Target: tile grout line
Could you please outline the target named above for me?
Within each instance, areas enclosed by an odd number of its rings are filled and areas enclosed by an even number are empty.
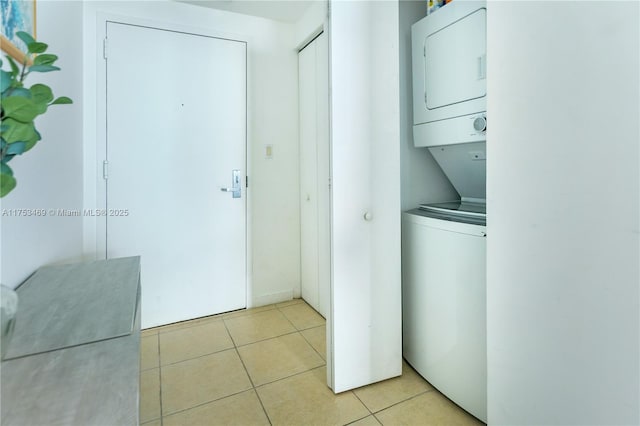
[[[234,346],[214,353],[218,353],[226,351],[235,350],[242,364],[246,374],[249,379],[251,386],[250,388],[244,389],[234,393],[210,400],[206,401],[190,407],[182,409],[177,410],[167,414],[165,417],[171,416],[187,411],[218,401],[252,390],[256,390],[252,380],[247,371],[242,359],[237,351],[237,348]],[[189,360],[193,360],[208,356],[213,354],[208,354],[193,358]],[[167,364],[166,366],[174,365],[188,360],[184,360],[171,364]],[[226,332],[230,334],[227,328]],[[225,327],[226,330],[226,324]]]
[[[232,397],[236,396],[238,395],[252,390],[252,388],[248,388],[225,396],[199,403],[193,406],[187,408],[183,408],[169,413],[164,417],[168,417],[188,411],[216,402]],[[158,419],[153,419],[156,420]]]
[[[288,332],[274,336],[265,338],[263,339],[257,340],[253,342],[236,345],[236,347],[240,348],[264,342],[272,339],[290,335],[295,333],[299,333],[298,329],[293,331],[289,332]]]
[[[160,417],[160,425],[163,426],[163,421],[164,415],[163,417],[162,394],[162,364],[161,360],[160,339],[160,335],[161,334],[157,333],[157,340],[158,366],[159,393]]]
[[[298,328],[281,309],[282,308],[277,308],[277,309],[280,313],[289,323],[296,331],[299,331]],[[287,307],[286,305],[285,308]]]
[[[321,365],[304,371],[298,372],[288,376],[277,379],[267,383],[261,384],[256,387],[256,391],[258,387],[263,387],[269,385],[298,376],[321,368],[326,367],[326,365]]]
[[[306,338],[302,332],[308,330],[315,328],[321,327],[325,327],[325,334],[326,332],[326,320],[323,316],[324,324],[305,328],[303,329],[299,329],[289,320],[295,328],[296,328],[303,338],[311,347],[323,360],[326,367],[327,363],[326,358],[326,352],[324,355],[320,354],[307,338]],[[302,302],[299,302],[295,304],[285,306],[285,307],[294,306],[299,304],[303,304],[309,306],[313,311],[317,313],[308,303],[301,298]],[[284,312],[281,311],[285,318],[289,319]],[[280,310],[282,308],[277,308]],[[326,335],[325,338],[326,341]]]
[[[149,421],[160,420],[160,424],[163,425],[165,417],[169,416],[220,400],[248,391],[248,389],[196,405],[187,409],[165,414],[163,413],[162,396],[162,383],[161,374],[163,368],[183,362],[197,359],[232,349],[235,350],[253,389],[270,424],[272,424],[271,420],[261,399],[257,391],[257,387],[261,387],[267,385],[315,370],[321,368],[326,367],[326,361],[302,333],[303,331],[321,327],[326,327],[326,323],[299,329],[281,309],[302,304],[308,305],[302,299],[298,302],[291,303],[282,307],[278,307],[275,303],[270,309],[263,309],[254,313],[247,312],[242,315],[236,315],[226,319],[223,315],[220,318],[231,341],[232,347],[205,354],[192,358],[182,360],[163,365],[160,344],[161,334],[164,334],[186,330],[196,327],[206,325],[219,320],[214,317],[196,319],[197,324],[189,325],[187,320],[182,326],[173,330],[161,331],[162,326],[157,328],[152,333],[156,338],[157,345],[158,363],[160,410],[160,415],[159,419],[154,419]],[[294,334],[299,333],[303,339],[320,357],[324,363],[322,365],[265,383],[256,386],[252,379],[240,354],[238,348],[255,344],[277,338]],[[227,324],[227,320],[232,320],[236,318],[243,318],[252,315],[277,310],[293,328],[293,331],[248,343],[239,346],[231,334]]]
[[[383,425],[382,421],[377,417],[375,413],[372,414],[372,415],[374,418],[378,423],[378,424]]]
[[[407,398],[392,404],[387,407],[381,409],[372,413],[374,416],[386,410],[403,403],[423,395],[433,391],[435,389],[429,389],[427,390],[419,393]]]
[[[277,308],[281,313],[292,325],[296,330],[301,331],[308,330],[314,328],[319,327],[323,325],[326,326],[326,318],[323,317],[303,299],[299,299],[303,301],[301,302],[300,302],[282,307]],[[305,305],[318,315],[323,319],[324,323],[320,325],[316,325],[304,328],[298,328],[289,318],[286,314],[286,313],[282,311],[283,308],[287,308],[293,306],[301,305],[301,304]]]
[[[184,362],[196,360],[202,358],[221,353],[222,352],[234,349],[234,345],[229,347],[225,348],[208,353],[195,356],[191,358],[187,358],[176,361],[166,364],[162,365],[165,367],[173,366]]]
[[[371,410],[358,396],[353,390],[350,391],[365,407],[369,412],[368,415],[354,421],[346,424],[349,425],[370,416],[373,416],[379,424],[384,424],[380,420],[376,415],[386,410],[420,396],[433,391],[433,389],[429,389],[419,393],[392,404],[379,410],[375,411]]]
[[[278,304],[289,302],[280,302],[270,305],[266,305],[254,308],[237,310],[223,313],[206,316],[159,326],[143,329],[142,332],[148,332],[152,330],[154,334],[167,333],[201,325],[200,323],[206,323],[212,321],[239,318],[246,316],[288,307],[297,305],[298,304],[307,304],[302,298],[293,300],[301,300],[298,302],[293,302],[281,307],[278,306]],[[163,329],[172,327],[176,326],[176,330],[163,330]],[[261,309],[260,311],[254,312],[250,312],[251,309]],[[197,321],[198,323],[190,325],[191,321]],[[269,306],[274,306],[270,308],[266,308]]]
[[[301,331],[300,333],[303,338],[311,347],[323,360],[324,361],[324,365],[327,365],[326,358],[326,351],[324,355],[320,353],[306,337]],[[325,330],[326,332],[326,327]]]
[[[370,415],[374,414],[372,410],[362,401],[354,391],[353,388],[350,392],[354,395],[357,400],[366,408],[369,413],[366,417],[369,415]]]
[[[255,385],[252,378],[251,377],[243,360],[238,350],[237,346],[234,345],[233,349],[238,357],[249,380],[251,385],[251,387],[255,389]]]
[[[322,367],[326,367],[326,362],[325,360],[321,358],[323,362],[323,364],[319,365],[318,366],[309,368],[303,371],[296,372],[292,374],[282,377],[276,379],[268,382],[257,384],[259,385],[254,385],[255,388],[260,387],[278,382],[279,381],[287,379]],[[266,340],[276,339],[283,336],[279,336]],[[309,345],[313,350],[313,348],[309,343]],[[294,333],[291,333],[287,335],[290,335]],[[302,333],[297,332],[300,334]]]
[[[273,424],[265,407],[263,402],[258,393],[256,388],[254,386],[253,390],[260,404],[267,419],[269,423],[269,425],[273,425]]]
[[[278,309],[274,304],[272,308],[265,308],[270,305],[267,305],[256,308],[250,308],[252,309],[256,309],[260,308],[262,310],[255,312],[251,312],[248,310],[239,310],[192,319],[155,327],[146,330],[151,330],[156,329],[155,333],[160,334],[164,334],[204,325],[211,322],[245,317],[246,316],[253,315]],[[197,323],[191,324],[188,323],[195,321]],[[168,328],[176,328],[174,329],[164,330]]]
[[[234,349],[240,361],[249,380],[253,390],[257,398],[270,425],[272,425],[272,422],[256,389],[254,382],[249,373],[243,359],[240,355],[238,348],[233,339],[225,321],[223,319],[223,323],[227,332],[231,338],[234,345]]]
[[[370,412],[369,414],[365,416],[352,421],[348,423],[345,423],[344,426],[347,426],[355,424],[355,423],[365,419],[366,418],[370,416],[375,416]],[[376,419],[377,421],[377,418]]]
[[[205,357],[236,348],[240,348],[264,342],[273,339],[290,335],[297,333],[301,334],[303,338],[312,348],[319,355],[320,355],[325,363],[326,365],[326,360],[321,355],[302,334],[302,331],[311,330],[309,329],[323,327],[322,325],[302,330],[296,330],[282,334],[258,340],[248,343],[241,344],[237,344],[228,329],[225,322],[224,324],[226,330],[231,340],[233,346],[228,347],[224,348],[211,352],[188,358],[183,359],[165,364],[160,364],[165,367],[166,367],[178,364],[186,361],[190,361]],[[157,367],[151,367],[140,371],[146,371]]]

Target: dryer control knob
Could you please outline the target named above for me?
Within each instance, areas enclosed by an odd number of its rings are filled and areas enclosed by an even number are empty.
[[[479,117],[474,120],[473,125],[474,129],[479,132],[482,132],[486,130],[487,125],[487,121],[485,117]]]

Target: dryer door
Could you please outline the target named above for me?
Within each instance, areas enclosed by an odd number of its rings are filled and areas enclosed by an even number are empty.
[[[454,126],[465,133],[452,142],[430,143],[431,144],[471,142],[479,139],[475,136],[469,140],[465,126],[486,110],[486,3],[482,1],[453,1],[412,26],[412,43],[414,106],[414,125],[418,125],[466,116],[469,120]],[[416,146],[426,146],[426,144],[416,142]],[[438,135],[431,135],[433,140]]]
[[[473,13],[427,36],[425,42],[426,108],[432,110],[486,96],[486,9],[479,9]]]

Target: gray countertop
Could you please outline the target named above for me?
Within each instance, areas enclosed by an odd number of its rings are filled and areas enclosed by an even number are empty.
[[[139,256],[56,266],[50,266],[41,268],[16,290],[19,298],[19,306],[16,317],[15,329],[4,360],[88,343],[130,334],[132,330],[136,305],[135,296],[139,280],[140,262]]]
[[[139,257],[88,263],[79,276],[84,277],[94,267],[101,279],[93,287],[94,294],[80,292],[85,297],[102,299],[102,303],[113,308],[95,310],[94,316],[102,318],[108,333],[89,333],[92,340],[86,343],[3,361],[0,365],[1,407],[1,425],[138,425],[140,318]],[[112,310],[125,316],[131,313],[127,331],[123,336],[120,328],[111,328]],[[70,293],[65,296],[73,298],[77,293],[68,286],[64,286]],[[81,307],[79,320],[83,320],[86,310]],[[131,288],[131,278],[135,276],[135,287]],[[90,321],[94,330],[99,322]],[[95,340],[98,335],[107,336],[100,340]],[[73,320],[73,307],[68,314]],[[122,272],[123,264],[128,272]],[[73,273],[67,278],[73,281]],[[45,282],[38,286],[46,286]],[[24,302],[21,297],[19,304]]]

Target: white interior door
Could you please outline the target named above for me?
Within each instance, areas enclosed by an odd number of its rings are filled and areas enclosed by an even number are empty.
[[[331,263],[332,267],[331,308],[327,322],[328,379],[333,391],[339,392],[400,375],[402,366],[400,223],[400,174],[398,24],[398,1],[375,1],[357,2],[332,0],[330,5],[331,139],[331,213]]]
[[[326,34],[322,33],[299,52],[300,164],[301,218],[301,288],[302,298],[321,314],[326,317],[330,301],[330,221],[329,166],[328,79],[328,47]]]
[[[246,207],[245,184],[246,150],[246,43],[153,28],[110,22],[107,26],[107,159],[108,163],[106,233],[107,258],[142,255],[142,324],[143,328],[239,309],[246,306]],[[239,198],[220,189],[233,186],[231,170],[237,170]]]

